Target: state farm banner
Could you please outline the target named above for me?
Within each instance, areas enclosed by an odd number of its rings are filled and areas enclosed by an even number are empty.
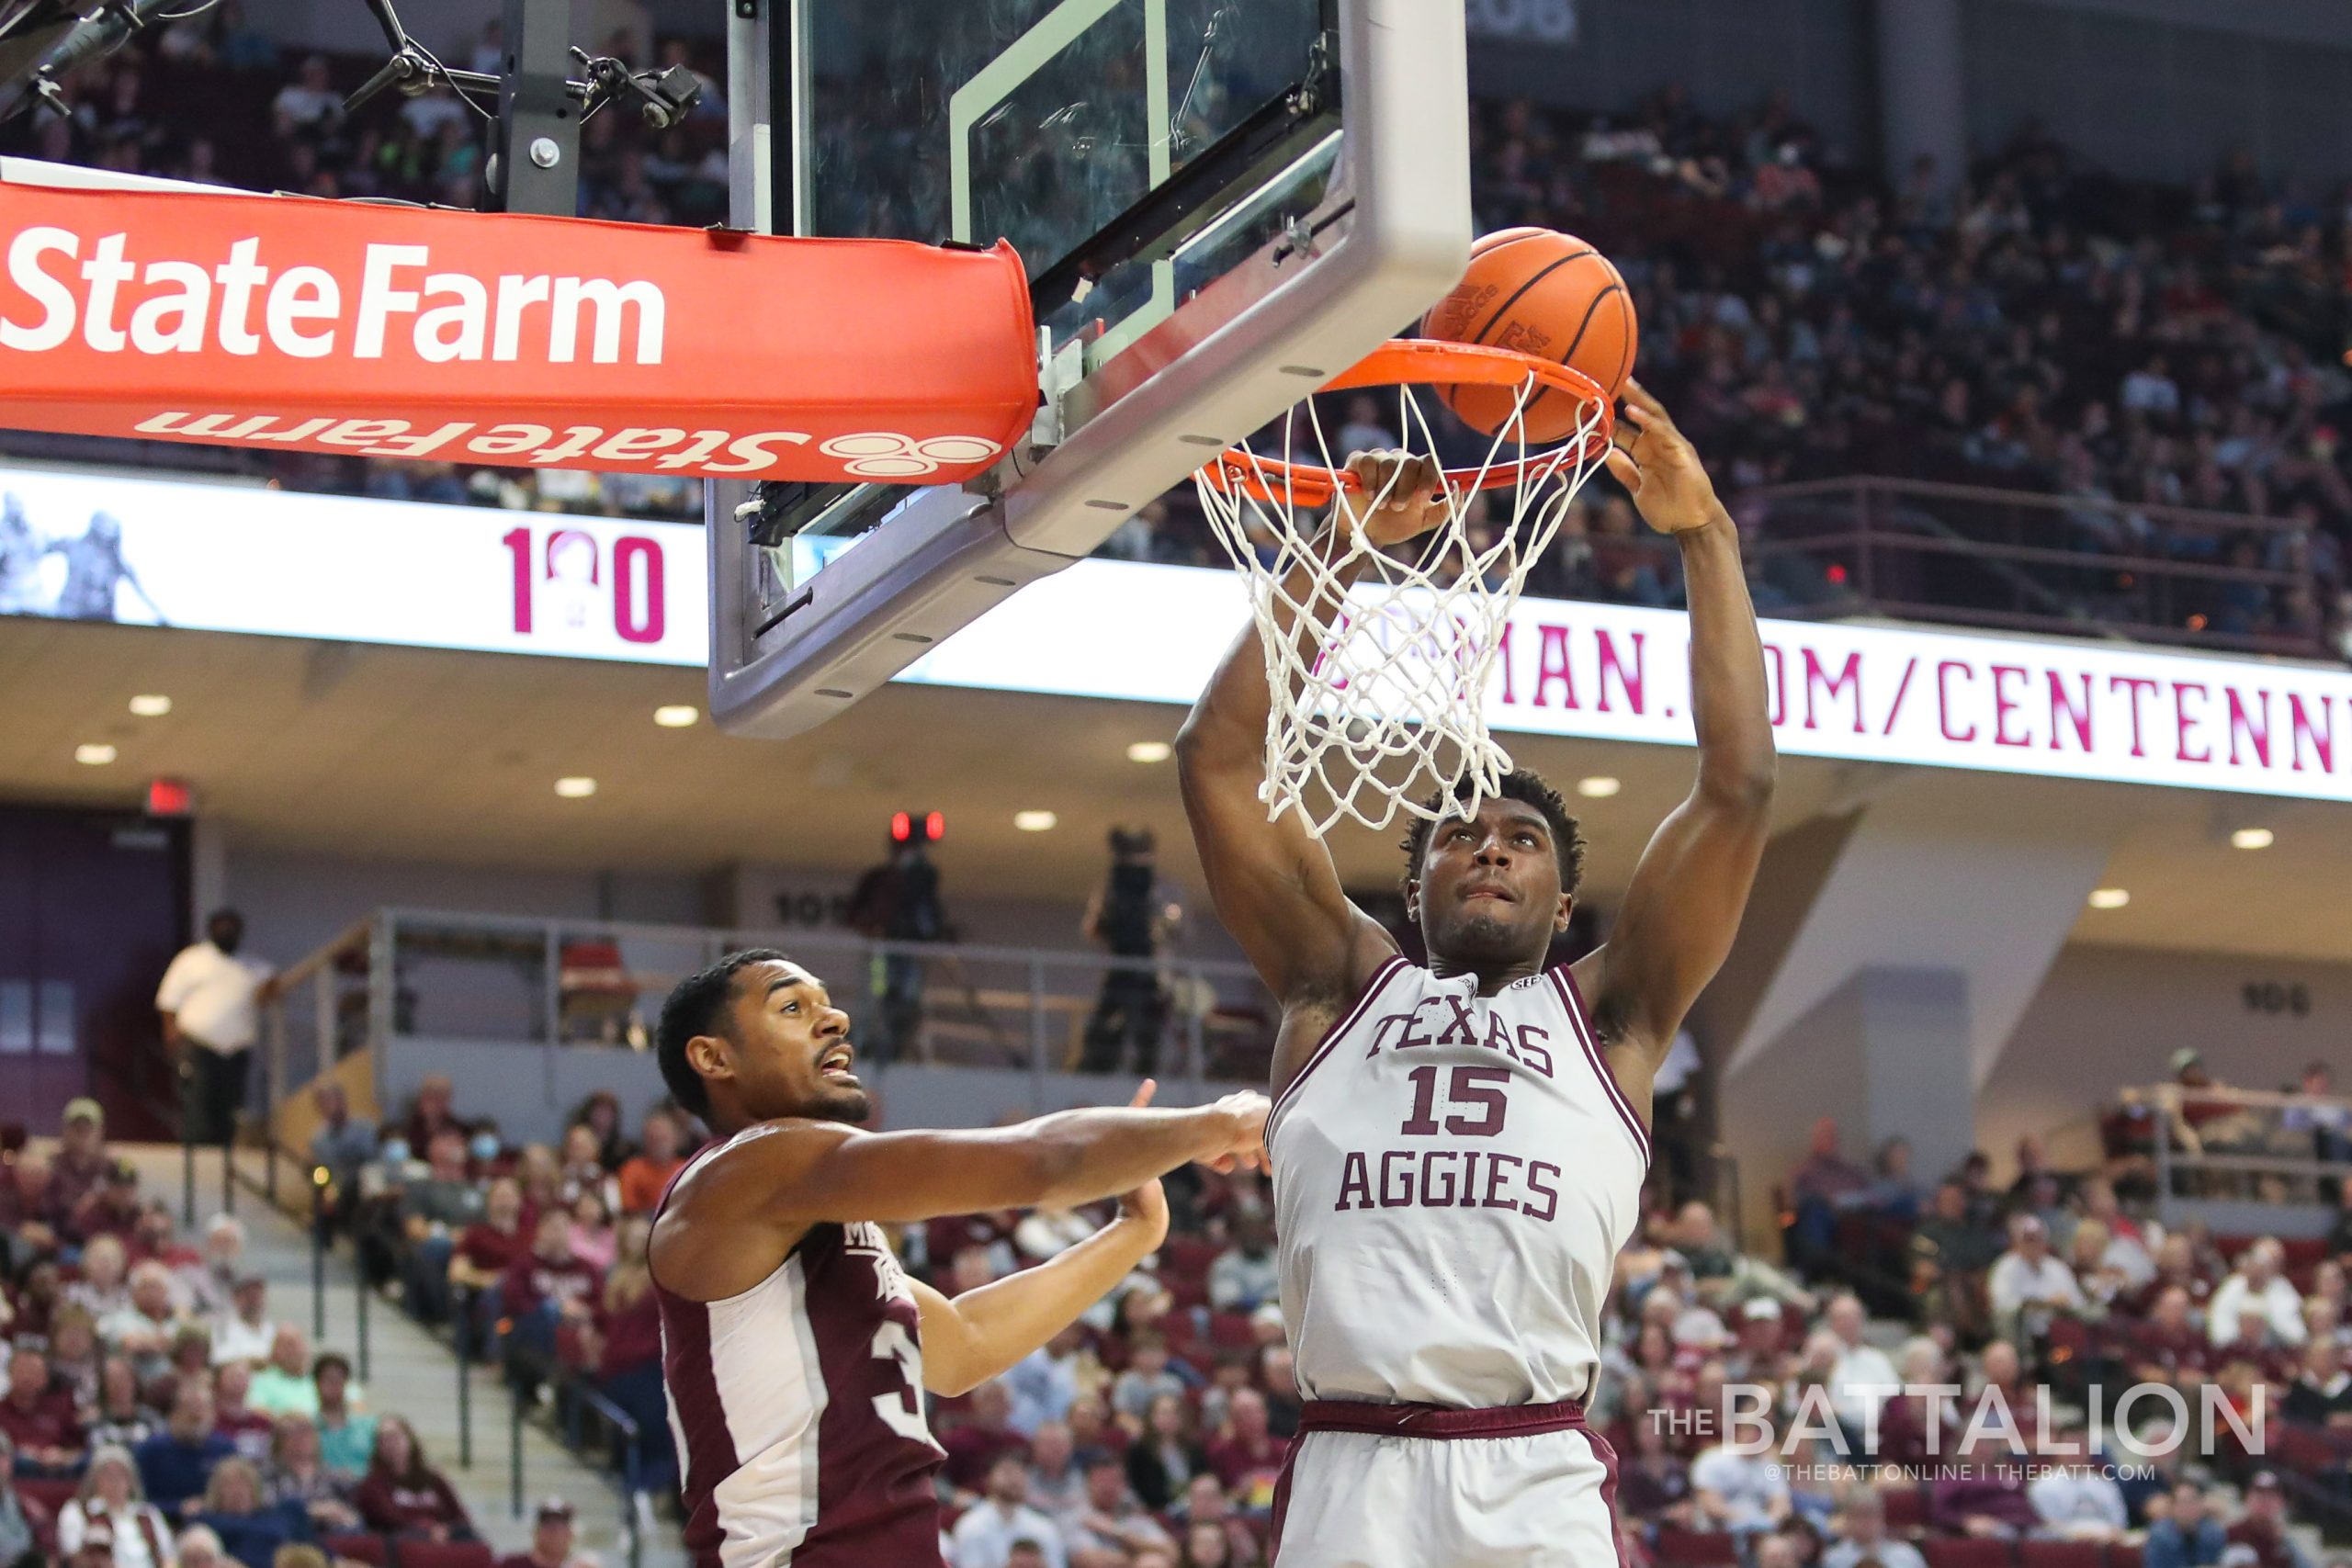
[[[812,480],[954,481],[990,467],[1031,420],[1036,401],[1035,347],[1025,276],[1010,246],[965,253],[891,241],[797,240],[565,219],[465,213],[297,197],[147,190],[84,191],[0,182],[0,426],[453,462]]]

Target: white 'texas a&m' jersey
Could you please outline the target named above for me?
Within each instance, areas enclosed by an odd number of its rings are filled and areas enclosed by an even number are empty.
[[[1267,1131],[1278,1224],[1282,1305],[1306,1397],[1487,1408],[1588,1397],[1598,1365],[1602,1309],[1617,1252],[1635,1230],[1649,1139],[1611,1076],[1569,971],[1554,968],[1480,998],[1475,976],[1447,978],[1392,957],[1337,1022],[1274,1106]]]

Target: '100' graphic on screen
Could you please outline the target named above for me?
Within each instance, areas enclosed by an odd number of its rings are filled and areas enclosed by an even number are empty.
[[[537,529],[524,525],[503,534],[512,586],[512,626],[516,636],[558,642],[600,642],[607,628],[624,643],[659,645],[666,632],[665,567],[662,542],[641,535],[623,535],[605,542],[587,529],[572,526]]]

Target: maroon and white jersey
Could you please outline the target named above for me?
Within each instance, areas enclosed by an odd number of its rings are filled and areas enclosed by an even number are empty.
[[[1566,968],[1526,977],[1482,998],[1473,976],[1446,978],[1392,957],[1326,1036],[1272,1109],[1268,1135],[1278,1227],[1282,1303],[1301,1391],[1307,1398],[1488,1408],[1586,1398],[1600,1361],[1601,1314],[1617,1252],[1635,1230],[1649,1140],[1610,1074]]]
[[[933,1475],[944,1458],[923,1417],[918,1305],[880,1227],[862,1223],[816,1224],[773,1274],[738,1295],[707,1303],[686,1300],[656,1284],[668,1416],[680,1458],[687,1519],[684,1540],[696,1568],[859,1568],[876,1563],[937,1565],[940,1524]]]

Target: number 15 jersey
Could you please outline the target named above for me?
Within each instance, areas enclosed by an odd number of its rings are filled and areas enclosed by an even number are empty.
[[[1278,1224],[1282,1303],[1302,1393],[1309,1398],[1486,1408],[1588,1398],[1598,1369],[1602,1310],[1617,1251],[1634,1232],[1648,1157],[1648,1137],[1610,1074],[1574,982],[1565,966],[1524,978],[1482,998],[1473,976],[1446,978],[1392,957],[1328,1033],[1274,1106],[1267,1131]]]

